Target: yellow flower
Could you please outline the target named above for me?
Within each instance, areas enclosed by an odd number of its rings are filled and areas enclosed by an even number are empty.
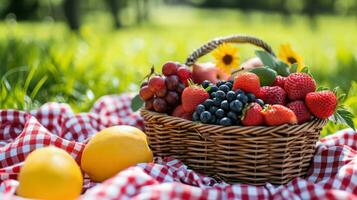
[[[282,44],[280,47],[279,54],[279,58],[285,62],[286,63],[290,65],[297,63],[298,66],[297,71],[299,71],[304,67],[303,58],[297,52],[293,50],[290,44]]]
[[[231,74],[232,69],[238,68],[239,66],[239,58],[237,54],[239,49],[238,48],[228,44],[222,43],[224,44],[219,45],[217,49],[212,53],[215,58],[216,62],[216,66],[220,69],[229,74]]]

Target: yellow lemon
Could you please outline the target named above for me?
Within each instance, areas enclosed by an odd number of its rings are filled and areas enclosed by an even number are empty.
[[[81,162],[81,166],[84,172],[88,174],[92,180],[99,182],[103,181],[113,176],[122,170],[138,163],[151,162],[153,158],[153,155],[148,145],[146,135],[140,130],[134,127],[121,125],[123,126],[115,126],[104,129],[93,136],[86,146],[82,154]]]
[[[54,200],[67,199],[73,199],[78,198],[82,190],[83,180],[81,170],[73,158],[64,150],[54,147],[46,147],[37,149],[30,153],[26,159],[22,167],[18,178],[19,182],[19,186],[16,193],[20,196],[29,198]]]

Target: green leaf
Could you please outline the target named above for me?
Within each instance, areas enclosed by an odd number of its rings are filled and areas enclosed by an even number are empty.
[[[338,98],[338,102],[344,102],[346,98],[346,94],[343,93],[343,94],[338,95],[338,96],[337,100]]]
[[[353,121],[354,115],[344,107],[343,106],[339,106],[336,111],[332,117],[330,119],[336,123],[345,124],[354,130],[355,130],[355,127]]]
[[[304,67],[301,71],[302,73],[306,73],[309,74],[310,72],[308,67]]]
[[[131,104],[131,108],[134,112],[138,110],[144,105],[144,101],[140,98],[139,94],[135,96],[132,100]]]
[[[329,88],[324,86],[320,86],[315,90],[318,91],[329,90]]]
[[[275,80],[276,76],[277,76],[277,72],[274,70],[268,67],[259,67],[251,70],[250,72],[254,73],[258,76],[260,80],[260,84],[263,86],[267,86],[272,85]]]
[[[297,71],[298,65],[299,64],[295,63],[291,65],[290,69],[290,73],[296,73]]]
[[[278,60],[276,63],[275,67],[273,67],[274,69],[278,74],[279,75],[286,77],[290,74],[289,65],[285,63],[282,61]]]
[[[272,55],[265,51],[260,50],[256,50],[258,51],[255,51],[256,56],[261,60],[263,64],[267,66],[272,67],[276,66],[276,57],[275,59]]]
[[[307,66],[305,67],[299,72],[304,73],[305,73],[312,77],[313,77],[313,76],[308,67]]]

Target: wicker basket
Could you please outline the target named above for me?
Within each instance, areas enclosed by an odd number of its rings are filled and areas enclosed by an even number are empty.
[[[192,169],[226,182],[231,183],[245,183],[257,185],[263,185],[268,182],[275,184],[284,184],[296,177],[301,177],[306,175],[312,157],[314,153],[316,143],[319,139],[320,131],[326,123],[326,120],[315,119],[301,125],[286,125],[268,127],[264,126],[230,126],[226,127],[217,125],[202,124],[171,116],[142,109],[140,110],[145,122],[145,131],[148,137],[151,149],[153,150],[155,156],[165,157],[170,156],[181,160]],[[225,42],[242,43],[248,43],[253,44],[262,48],[273,55],[271,47],[261,40],[253,37],[235,35],[224,38],[216,39],[204,45],[192,53],[186,61],[186,65],[191,66],[197,59],[213,50],[220,44]]]

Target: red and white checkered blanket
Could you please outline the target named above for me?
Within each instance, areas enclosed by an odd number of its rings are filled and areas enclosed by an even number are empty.
[[[346,129],[322,139],[318,144],[307,178],[297,178],[285,185],[279,186],[268,184],[260,187],[242,184],[236,184],[232,185],[216,181],[212,178],[201,175],[189,169],[181,161],[170,158],[156,158],[154,163],[139,164],[123,171],[103,183],[93,183],[85,176],[84,192],[81,199],[357,199],[357,134],[350,129]],[[50,103],[44,105],[39,109],[29,113],[12,110],[0,110],[0,199],[20,199],[15,194],[18,183],[16,179],[23,161],[30,152],[37,148],[49,145],[54,145],[67,151],[79,162],[82,151],[89,137],[99,130],[112,125],[127,124],[143,128],[143,122],[140,116],[130,110],[131,96],[124,94],[120,96],[105,96],[98,100],[89,113],[74,114],[70,107],[66,104]]]

